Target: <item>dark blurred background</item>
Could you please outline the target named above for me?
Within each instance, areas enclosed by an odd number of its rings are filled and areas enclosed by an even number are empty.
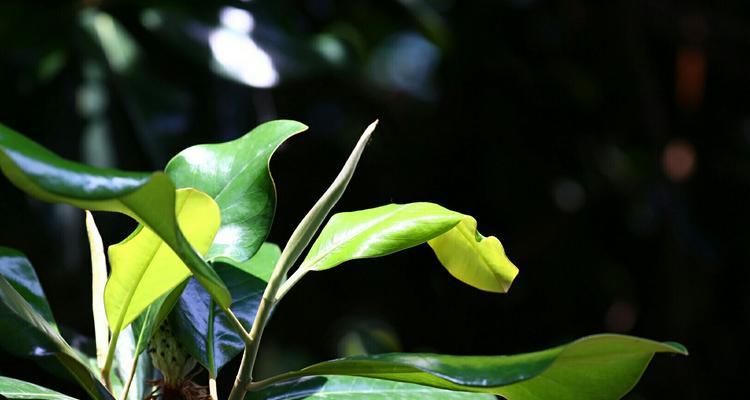
[[[271,161],[280,200],[270,241],[281,244],[334,177],[364,127],[377,117],[381,123],[337,212],[397,202],[432,201],[476,217],[482,233],[498,235],[521,272],[508,295],[484,294],[451,278],[425,246],[382,259],[360,261],[326,272],[309,274],[280,305],[264,337],[258,374],[264,375],[345,354],[401,350],[464,354],[511,354],[557,345],[591,333],[616,332],[684,343],[692,352],[689,358],[658,356],[628,399],[725,398],[748,377],[746,362],[750,303],[748,206],[750,195],[750,3],[742,0],[706,3],[657,0],[576,1],[334,0],[217,2],[87,0],[46,5],[4,0],[0,5],[0,121],[72,160],[132,170],[159,170],[178,151],[192,144],[229,140],[272,118],[291,118],[309,124],[310,131],[287,142]],[[35,264],[59,323],[82,335],[91,335],[89,264],[82,211],[31,200],[0,178],[1,244],[23,250]],[[0,373],[42,382],[75,394],[74,386],[51,379],[36,364],[2,355]],[[122,216],[98,214],[98,222],[108,244],[119,242],[134,226]],[[222,383],[230,384],[237,362],[225,368]]]

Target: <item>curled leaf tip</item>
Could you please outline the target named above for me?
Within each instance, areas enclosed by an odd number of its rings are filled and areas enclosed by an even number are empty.
[[[274,154],[288,139],[308,129],[307,125],[291,120],[276,120],[263,123],[244,135],[234,140],[216,144],[203,144],[192,146],[176,155],[166,166],[166,172],[178,188],[193,187],[211,196],[219,205],[221,212],[221,224],[214,242],[206,255],[206,259],[213,262],[222,259],[238,263],[246,262],[256,253],[270,231],[276,206],[276,190],[271,173],[270,162]]]
[[[668,341],[663,343],[673,348],[677,354],[678,354],[686,356],[690,355],[688,350],[685,346],[680,343],[672,341]]]
[[[466,216],[453,229],[433,239],[428,242],[443,265],[454,277],[478,289],[498,293],[506,293],[520,270],[508,259],[500,242],[495,236],[483,237],[477,230],[477,222],[472,216]]]

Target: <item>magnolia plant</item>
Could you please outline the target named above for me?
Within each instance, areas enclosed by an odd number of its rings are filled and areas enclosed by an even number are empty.
[[[659,352],[687,354],[683,345],[612,334],[589,336],[555,348],[510,356],[463,356],[398,353],[355,356],[327,361],[258,381],[252,375],[263,332],[275,306],[308,272],[328,270],[358,258],[379,257],[427,243],[451,276],[482,291],[506,293],[518,272],[496,237],[479,234],[475,218],[428,202],[383,205],[375,208],[335,214],[323,224],[347,186],[376,124],[369,125],[336,178],[298,225],[283,249],[266,241],[275,212],[276,194],[269,168],[270,157],[283,142],[308,128],[297,121],[281,120],[264,123],[233,142],[192,146],[176,155],[162,171],[147,174],[96,168],[65,160],[8,127],[0,125],[0,168],[9,181],[21,190],[44,201],[66,203],[83,209],[90,244],[95,354],[88,354],[69,345],[61,334],[29,259],[18,251],[0,247],[0,346],[17,356],[38,358],[45,366],[75,380],[94,400],[137,400],[147,398],[219,399],[215,381],[229,361],[241,354],[241,363],[228,399],[365,399],[372,398],[489,399],[501,396],[507,399],[618,399],[635,385],[654,354]],[[126,239],[105,249],[90,211],[121,212],[140,223]],[[62,393],[8,377],[0,377],[0,394],[11,399],[70,399]],[[200,371],[207,371],[208,387],[192,380]]]

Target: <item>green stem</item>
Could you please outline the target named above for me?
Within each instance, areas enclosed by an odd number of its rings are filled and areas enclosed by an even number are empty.
[[[289,270],[294,264],[311,240],[326,217],[342,195],[352,177],[361,156],[368,141],[378,122],[377,120],[369,125],[358,141],[344,166],[331,185],[305,216],[293,232],[276,265],[267,285],[254,320],[243,355],[241,365],[228,400],[242,400],[252,380],[252,375],[262,335],[272,311],[277,302],[279,291]],[[292,285],[298,281],[305,271],[299,276],[294,278]],[[292,287],[286,284],[283,295]]]
[[[295,284],[304,277],[309,270],[305,268],[300,267],[283,283],[278,291],[275,296],[274,300],[277,304]]]
[[[113,392],[111,381],[111,369],[115,353],[117,340],[118,340],[120,331],[118,330],[112,332],[112,337],[111,337],[105,364],[101,370],[102,377],[105,385],[110,392]]]
[[[294,377],[294,372],[289,372],[291,373],[286,373],[282,374],[262,380],[256,381],[251,382],[247,387],[247,391],[253,392],[254,391],[259,391],[275,383],[289,379]]]
[[[270,316],[272,310],[275,305],[274,297],[283,279],[273,279],[279,276],[283,278],[283,273],[284,268],[278,268],[278,263],[274,273],[269,282],[258,310],[251,330],[248,335],[250,342],[246,346],[243,355],[240,367],[228,400],[239,400],[243,399],[246,392],[246,387],[251,383],[254,366],[260,343],[260,339]],[[282,274],[277,274],[280,270]]]
[[[228,317],[233,326],[232,327],[235,331],[235,332],[239,334],[244,342],[245,342],[246,346],[250,344],[251,341],[248,333],[237,317],[230,308],[222,308],[223,311]]]

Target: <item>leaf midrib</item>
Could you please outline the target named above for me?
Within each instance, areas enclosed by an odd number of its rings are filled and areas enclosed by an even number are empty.
[[[167,243],[157,234],[160,241],[153,253],[149,255],[147,266],[138,274],[138,278],[136,280],[136,284],[132,290],[127,294],[126,306],[122,311],[118,322],[117,329],[118,333],[122,330],[122,326],[126,315],[130,308],[133,297],[134,296],[138,286],[143,279],[144,276],[149,269],[156,255],[162,248],[162,246]],[[190,191],[182,204],[175,204],[178,208],[175,212],[175,224],[178,230],[179,228],[179,223],[177,219],[181,213],[185,205],[196,192]],[[147,224],[146,226],[151,229]],[[175,201],[177,198],[175,195]],[[157,233],[152,230],[155,234]]]
[[[354,229],[348,231],[354,233],[337,242],[330,241],[330,246],[316,257],[309,263],[303,262],[300,268],[305,268],[310,269],[319,262],[324,259],[343,244],[350,241],[359,235],[370,229],[374,226],[390,218],[401,210],[406,206],[402,205],[396,208],[392,211],[370,221],[370,223],[365,223],[361,224],[362,228],[358,230]]]
[[[255,157],[254,159],[242,166],[240,170],[235,173],[226,183],[215,196],[216,202],[220,204],[220,199],[219,199],[224,192],[237,180],[239,176],[243,175],[246,170],[252,165],[258,164]],[[270,162],[270,156],[269,159]],[[227,144],[229,143],[224,143]],[[219,146],[221,145],[216,145]]]

